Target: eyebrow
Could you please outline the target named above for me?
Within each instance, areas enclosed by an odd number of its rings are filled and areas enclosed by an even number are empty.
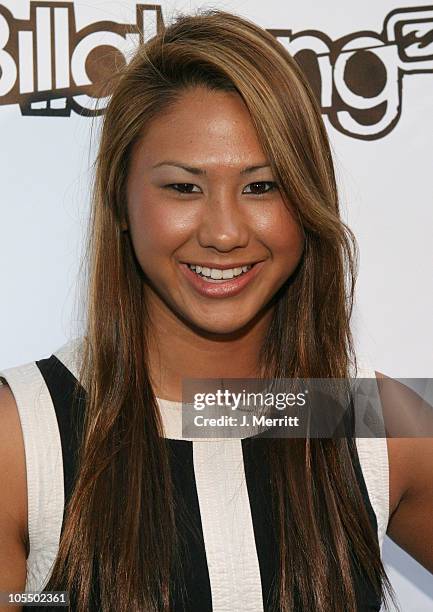
[[[198,167],[188,166],[175,161],[167,160],[154,165],[152,169],[165,165],[175,166],[195,175],[206,175],[206,171]],[[250,166],[243,168],[240,172],[242,175],[251,173],[259,169],[271,167],[269,164],[260,164],[258,165]]]

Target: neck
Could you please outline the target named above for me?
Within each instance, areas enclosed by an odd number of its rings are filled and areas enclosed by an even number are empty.
[[[260,378],[259,352],[272,316],[272,310],[261,313],[243,329],[230,334],[216,334],[197,329],[178,317],[162,302],[158,301],[149,308],[150,317],[149,336],[149,368],[154,392],[158,397],[174,401],[182,401],[182,378]]]

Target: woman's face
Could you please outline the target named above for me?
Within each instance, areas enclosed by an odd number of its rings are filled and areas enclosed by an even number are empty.
[[[175,105],[154,120],[133,149],[127,185],[127,198],[129,229],[136,256],[148,280],[147,300],[151,310],[168,309],[183,320],[207,332],[228,333],[241,329],[259,313],[294,270],[300,259],[303,248],[303,234],[294,216],[285,205],[244,103],[238,93],[210,91],[202,86],[186,91]]]

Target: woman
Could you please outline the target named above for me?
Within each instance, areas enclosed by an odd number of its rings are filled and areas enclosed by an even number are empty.
[[[88,323],[84,339],[41,361],[2,372],[7,385],[1,391],[2,489],[12,486],[1,505],[0,587],[7,591],[38,583],[45,591],[68,590],[74,611],[184,610],[237,612],[241,610],[323,611],[378,610],[389,586],[381,560],[380,547],[388,516],[386,439],[367,440],[357,446],[352,439],[287,439],[183,440],[179,430],[183,378],[347,378],[356,366],[349,325],[355,269],[353,235],[340,219],[330,148],[317,103],[297,64],[270,34],[245,20],[220,10],[182,17],[142,47],[119,75],[105,118],[97,161],[89,259]],[[431,444],[420,440],[388,441],[390,479],[388,532],[417,559],[433,570],[431,511]],[[46,454],[35,454],[36,470],[30,454],[39,444]],[[48,492],[48,471],[54,479]],[[45,443],[37,437],[43,426]],[[45,548],[41,534],[51,539]],[[61,522],[60,544],[55,537]]]

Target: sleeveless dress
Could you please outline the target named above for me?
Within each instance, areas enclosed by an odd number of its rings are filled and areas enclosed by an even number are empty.
[[[271,612],[270,602],[277,575],[278,544],[269,513],[270,486],[260,438],[252,436],[239,439],[187,439],[182,437],[181,403],[157,398],[168,446],[175,493],[182,496],[194,521],[195,530],[199,537],[192,538],[189,532],[181,534],[188,541],[189,555],[184,560],[186,585],[188,597],[186,604],[175,598],[172,602],[172,612]],[[17,403],[25,446],[28,498],[28,525],[30,549],[27,561],[26,591],[42,591],[49,579],[56,556],[63,525],[64,506],[71,494],[76,470],[77,435],[70,419],[72,395],[78,376],[81,341],[80,337],[67,343],[49,357],[0,371],[0,379],[9,384]],[[389,518],[388,479],[388,458],[385,438],[356,438],[354,465],[367,511],[381,550]],[[380,611],[381,601],[361,576],[357,576],[358,611]],[[374,371],[364,370],[360,375],[374,377]],[[84,400],[85,390],[80,386],[80,395]]]

